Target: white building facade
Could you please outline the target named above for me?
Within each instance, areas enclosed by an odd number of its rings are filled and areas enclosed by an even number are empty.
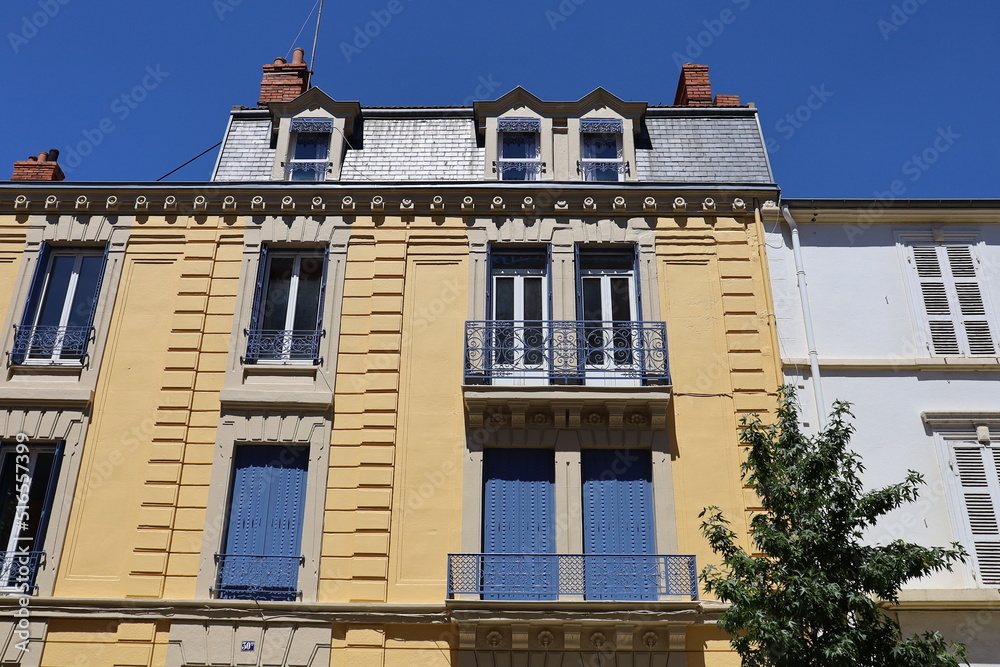
[[[803,419],[816,429],[836,399],[852,402],[857,431],[851,443],[864,460],[867,489],[900,482],[911,468],[925,476],[920,499],[885,517],[867,538],[880,545],[899,538],[929,546],[963,545],[970,555],[966,563],[907,585],[894,609],[905,635],[937,629],[950,640],[967,643],[971,665],[1000,665],[1000,318],[1000,202],[993,200],[896,201],[794,199],[767,210],[765,221],[775,314],[786,381],[797,389]]]

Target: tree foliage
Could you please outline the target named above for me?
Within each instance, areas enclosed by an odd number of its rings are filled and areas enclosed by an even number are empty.
[[[765,510],[750,521],[755,557],[743,549],[729,523],[716,506],[702,511],[702,530],[715,552],[723,557],[723,569],[707,566],[701,575],[706,590],[731,605],[718,624],[735,638],[731,641],[747,667],[869,666],[876,667],[955,667],[965,660],[965,646],[946,642],[938,632],[903,639],[898,623],[880,610],[879,601],[898,602],[897,593],[906,581],[948,568],[967,555],[958,543],[949,548],[929,548],[897,540],[879,547],[862,543],[862,532],[889,511],[916,500],[923,476],[911,470],[903,482],[865,493],[859,477],[865,469],[860,457],[847,448],[853,431],[850,403],[836,402],[828,425],[815,437],[801,432],[794,394],[790,388],[782,388],[775,424],[765,425],[757,414],[742,421],[741,441],[750,446],[742,477],[757,493]]]

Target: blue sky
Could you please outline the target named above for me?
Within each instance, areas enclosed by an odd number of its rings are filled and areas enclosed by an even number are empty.
[[[758,106],[777,181],[787,197],[877,197],[899,181],[905,198],[997,198],[1000,90],[994,70],[1000,60],[1000,4],[990,0],[844,0],[818,3],[715,0],[694,3],[613,0],[507,0],[501,3],[466,0],[327,0],[314,83],[338,100],[358,100],[363,105],[449,105],[497,97],[519,84],[544,99],[578,99],[599,85],[627,100],[672,104],[680,61],[709,64],[714,92],[738,94]],[[312,23],[296,38],[316,0],[174,0],[168,3],[68,0],[7,1],[0,9],[5,87],[0,157],[8,164],[49,148],[59,148],[70,181],[153,181],[221,140],[231,105],[255,106],[263,64],[299,45],[311,48]],[[190,181],[207,180],[214,161],[214,151],[169,178]]]

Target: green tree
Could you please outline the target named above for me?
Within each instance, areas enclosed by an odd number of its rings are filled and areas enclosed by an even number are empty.
[[[878,547],[862,543],[863,531],[888,512],[916,499],[924,478],[911,470],[903,482],[865,493],[858,476],[865,470],[859,455],[847,449],[853,430],[849,403],[836,402],[828,424],[817,436],[806,436],[800,429],[794,393],[787,387],[781,390],[775,424],[765,425],[757,414],[742,421],[741,441],[751,447],[742,471],[745,482],[758,493],[765,511],[751,520],[751,534],[757,557],[747,553],[717,506],[703,510],[701,529],[715,552],[723,557],[723,569],[709,566],[700,574],[706,590],[732,606],[719,619],[719,625],[733,636],[732,643],[746,667],[797,667],[822,666],[923,667],[956,666],[967,659],[964,645],[946,642],[938,632],[903,639],[898,624],[879,609],[879,601],[895,602],[903,582],[951,567],[954,562],[964,560],[967,552],[957,543],[950,548],[928,548],[898,540]]]

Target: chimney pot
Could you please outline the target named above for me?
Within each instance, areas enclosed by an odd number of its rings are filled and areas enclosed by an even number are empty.
[[[63,181],[65,176],[57,162],[59,152],[53,149],[47,152],[43,151],[36,156],[29,156],[26,160],[14,162],[13,173],[11,177],[12,181]]]
[[[258,105],[262,109],[272,102],[287,102],[293,100],[306,91],[309,77],[308,68],[304,61],[304,49],[296,48],[294,52],[294,58],[292,63],[288,63],[285,58],[276,58],[272,64],[263,65],[263,74]]]

